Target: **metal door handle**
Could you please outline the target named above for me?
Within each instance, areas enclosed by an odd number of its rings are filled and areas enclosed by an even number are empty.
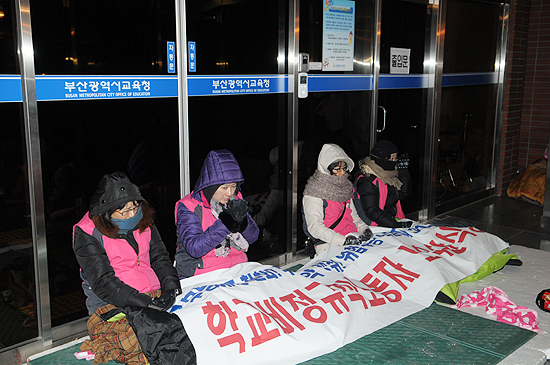
[[[382,106],[378,106],[379,109],[380,107],[383,111],[383,128],[381,130],[377,130],[377,132],[381,132],[385,130],[386,122],[386,116],[387,112],[385,108]]]

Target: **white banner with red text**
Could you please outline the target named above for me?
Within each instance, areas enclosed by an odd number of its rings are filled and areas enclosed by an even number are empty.
[[[295,364],[333,351],[364,336],[429,306],[438,292],[445,284],[457,281],[474,273],[491,255],[508,247],[508,243],[495,236],[472,227],[455,228],[416,224],[409,229],[394,229],[371,227],[374,236],[367,244],[331,247],[295,272],[251,262],[182,280],[183,294],[179,296],[171,311],[180,317],[196,350],[198,364]]]

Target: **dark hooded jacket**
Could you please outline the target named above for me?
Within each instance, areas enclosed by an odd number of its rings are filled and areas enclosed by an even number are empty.
[[[247,258],[244,252],[232,248],[226,257],[221,256],[217,257],[214,249],[232,232],[218,219],[212,214],[210,199],[218,186],[229,183],[237,183],[236,200],[242,200],[242,196],[238,190],[244,179],[238,163],[230,151],[226,150],[214,150],[209,153],[204,161],[200,175],[192,192],[175,204],[175,217],[178,237],[176,255],[176,267],[180,277],[187,277],[223,268],[227,268],[239,263],[246,262]],[[257,240],[259,229],[248,212],[246,218],[248,222],[246,229],[242,232],[242,236],[251,244]]]
[[[152,299],[145,292],[158,289],[159,284],[162,290],[181,289],[178,276],[158,231],[153,222],[154,211],[144,200],[141,208],[143,217],[135,227],[124,234],[120,233],[117,226],[107,227],[100,216],[114,209],[113,201],[122,202],[143,199],[135,185],[131,184],[123,173],[107,175],[103,178],[90,206],[90,211],[73,227],[73,248],[81,270],[84,291],[88,298],[86,303],[90,314],[100,307],[108,303],[120,307],[131,305],[138,306],[147,306]],[[131,270],[135,270],[136,276],[148,281],[143,283],[128,285],[117,276],[115,270],[120,273],[126,271],[126,277],[131,276]],[[126,257],[114,256],[111,250],[105,248],[105,243],[120,250]],[[113,193],[113,187],[119,189]],[[140,286],[139,290],[134,286]],[[105,207],[100,208],[98,204]]]

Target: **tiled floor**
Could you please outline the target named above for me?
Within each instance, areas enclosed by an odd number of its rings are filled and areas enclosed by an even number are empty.
[[[430,222],[435,224],[456,225],[462,226],[469,224],[485,231],[496,235],[506,241],[511,245],[519,245],[539,249],[550,250],[550,231],[540,227],[540,222],[543,211],[543,206],[521,199],[514,199],[507,196],[498,197],[494,196],[479,201],[436,217]]]

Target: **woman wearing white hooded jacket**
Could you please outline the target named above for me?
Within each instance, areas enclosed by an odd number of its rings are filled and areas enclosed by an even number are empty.
[[[347,155],[342,148],[335,144],[324,144],[318,157],[317,169],[308,180],[303,195],[304,232],[315,244],[315,250],[318,255],[330,246],[338,246],[350,244],[358,244],[371,238],[372,232],[359,216],[352,201],[353,193],[353,184],[349,178],[349,173],[354,169],[354,162]]]

